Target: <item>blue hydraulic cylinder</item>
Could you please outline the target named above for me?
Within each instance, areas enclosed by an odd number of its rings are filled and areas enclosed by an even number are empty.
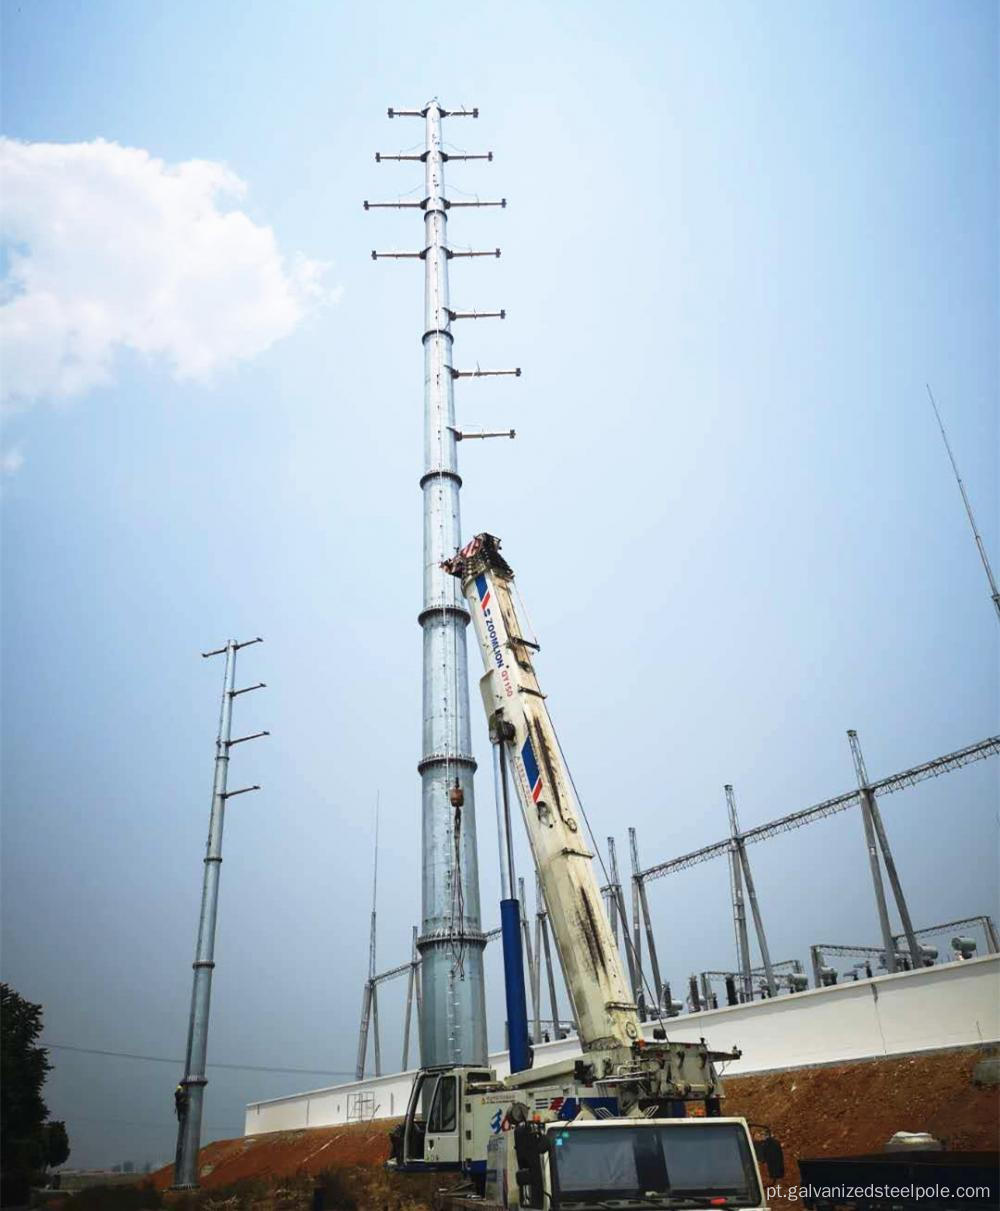
[[[528,1023],[519,903],[517,899],[505,899],[500,902],[501,935],[503,948],[504,971],[510,1071],[514,1073],[530,1068],[533,1060],[532,1049],[528,1031]]]

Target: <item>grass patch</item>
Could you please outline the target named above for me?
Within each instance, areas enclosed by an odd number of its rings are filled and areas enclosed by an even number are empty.
[[[139,1185],[114,1185],[90,1187],[72,1194],[64,1205],[64,1211],[158,1211],[165,1206],[162,1194],[149,1183]]]

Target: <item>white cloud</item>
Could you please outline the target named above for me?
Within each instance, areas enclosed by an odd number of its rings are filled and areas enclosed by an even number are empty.
[[[121,348],[164,358],[176,377],[207,381],[213,373],[256,355],[292,331],[311,307],[331,296],[321,281],[325,267],[301,256],[285,257],[278,248],[273,231],[223,202],[244,195],[247,186],[221,163],[196,160],[170,165],[142,150],[100,140],[74,144],[26,143],[0,138],[3,202],[0,230],[7,265],[0,287],[0,350],[3,398],[12,403],[77,395],[113,378],[115,355]]]
[[[4,451],[0,452],[0,475],[12,475],[21,469],[24,463],[24,456],[20,446],[16,445]]]

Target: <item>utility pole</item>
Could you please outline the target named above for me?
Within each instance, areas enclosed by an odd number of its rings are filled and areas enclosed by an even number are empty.
[[[478,117],[478,109],[446,110],[434,99],[421,109],[388,109],[388,116],[421,118],[425,125],[425,150],[420,154],[376,155],[376,160],[423,162],[426,182],[422,200],[364,204],[366,208],[413,208],[423,212],[424,236],[421,249],[409,252],[372,253],[373,259],[418,259],[424,262],[425,314],[422,339],[424,352],[424,470],[420,483],[423,494],[423,607],[418,619],[423,631],[423,752],[418,767],[422,783],[422,923],[418,941],[425,1012],[421,1014],[421,1064],[485,1064],[487,1056],[483,955],[473,778],[476,764],[471,752],[466,635],[469,618],[457,581],[440,566],[461,547],[460,490],[456,445],[461,434],[456,422],[453,386],[457,378],[515,371],[462,371],[453,366],[453,321],[504,316],[504,312],[455,311],[449,301],[449,262],[456,257],[499,256],[499,248],[483,252],[459,251],[448,246],[446,231],[448,211],[459,206],[504,206],[502,202],[452,201],[445,194],[444,164],[452,160],[492,159],[492,153],[472,155],[444,151],[441,128],[443,119]]]
[[[374,1050],[375,1076],[381,1076],[381,1051],[378,1012],[376,970],[377,875],[378,855],[379,797],[377,792],[375,815],[375,832],[372,905],[370,917],[370,938],[368,976],[364,986],[358,1052],[356,1066],[356,1080],[363,1079],[366,1060],[369,1027],[374,1031]]]
[[[882,933],[886,951],[886,965],[889,972],[896,971],[895,942],[889,922],[875,843],[876,838],[881,849],[886,870],[899,912],[911,957],[911,966],[915,969],[921,966],[921,953],[876,798],[871,786],[856,731],[851,729],[847,732],[861,795],[861,804],[874,880]]]
[[[660,971],[646,889],[638,856],[635,828],[629,827],[629,837],[633,871],[634,888],[642,915],[648,947],[651,975],[656,1005],[649,1007],[651,1013],[656,1013],[663,997],[663,985]]]
[[[519,901],[522,908],[521,919],[523,942],[523,951],[527,967],[527,985],[532,1001],[532,1025],[540,1019],[540,1008],[537,1002],[537,988],[535,976],[535,966],[536,958],[533,953],[530,926],[525,895],[525,886],[523,877],[518,877]],[[532,1036],[531,1042],[536,1045],[540,1040]]]
[[[731,834],[730,865],[731,885],[738,964],[741,980],[744,1001],[753,1000],[753,985],[751,971],[751,964],[743,889],[743,883],[737,838],[739,829],[734,798],[731,787],[727,787],[727,801]]]
[[[618,866],[615,841],[613,837],[608,837],[609,855],[609,885],[612,904],[612,926],[615,939],[617,941],[617,924],[620,919],[630,984],[632,988],[634,1001],[638,1005],[642,979],[641,972],[637,971],[635,951],[630,937],[628,918]]]
[[[639,1013],[640,1021],[646,1021],[648,1013],[644,990],[644,974],[642,960],[642,937],[640,923],[640,905],[637,874],[639,868],[634,828],[629,827],[630,850],[632,869],[631,896],[631,914],[632,947],[634,959],[634,965],[632,973],[633,981],[633,997]]]
[[[204,867],[203,886],[194,971],[184,1076],[176,1100],[178,1131],[173,1188],[190,1189],[198,1187],[198,1166],[204,1093],[211,990],[225,809],[228,799],[261,788],[255,785],[232,791],[227,790],[229,752],[235,745],[269,735],[266,730],[232,740],[231,729],[233,700],[238,696],[265,687],[263,682],[235,690],[236,653],[241,648],[262,642],[261,637],[244,642],[228,641],[224,647],[202,654],[203,658],[224,654],[225,664],[214,770],[212,801]]]
[[[609,883],[607,895],[607,908],[610,925],[615,944],[619,946],[618,915],[618,901],[616,891],[618,880],[617,866],[615,850],[615,842],[612,836],[607,837],[609,860]]]
[[[773,998],[777,993],[777,984],[775,979],[761,914],[743,838],[739,829],[733,785],[726,784],[725,791],[730,817],[733,844],[736,848],[742,874],[750,904],[769,996]]]
[[[405,1007],[401,1071],[405,1072],[408,1068],[412,1013],[415,986],[419,973],[419,956],[417,948],[418,929],[415,925],[412,929],[411,958],[408,974],[406,1006]],[[419,1007],[418,1009],[418,1037],[419,1035]]]
[[[928,393],[956,479],[965,507],[973,534],[988,581],[991,597],[999,619],[1000,617],[1000,592],[995,581],[985,548],[976,523],[972,508],[938,409],[930,385],[926,384]]]

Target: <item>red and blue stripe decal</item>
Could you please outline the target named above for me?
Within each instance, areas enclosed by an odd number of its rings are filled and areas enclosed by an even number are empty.
[[[480,596],[482,610],[486,609],[490,599],[490,592],[485,575],[480,575],[476,577],[476,586]]]
[[[529,736],[525,741],[521,751],[522,760],[524,765],[533,801],[537,803],[541,793],[542,782],[538,766]]]

